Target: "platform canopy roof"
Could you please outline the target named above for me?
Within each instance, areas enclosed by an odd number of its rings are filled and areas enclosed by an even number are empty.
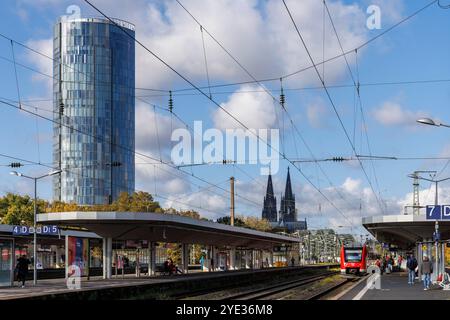
[[[195,219],[176,215],[138,212],[62,212],[56,213],[38,214],[37,221],[41,224],[49,224],[70,227],[79,227],[95,233],[102,237],[110,237],[117,240],[148,240],[158,242],[180,243],[243,247],[259,249],[270,249],[274,246],[287,245],[301,242],[298,238],[221,224],[209,221]]]
[[[427,220],[425,215],[389,215],[385,216],[378,216],[363,218],[362,221],[363,226],[379,241],[385,243],[398,246],[399,248],[410,249],[418,242],[429,241],[433,239],[433,234],[435,230],[435,220]],[[450,220],[439,220],[439,228],[442,240],[450,239]]]

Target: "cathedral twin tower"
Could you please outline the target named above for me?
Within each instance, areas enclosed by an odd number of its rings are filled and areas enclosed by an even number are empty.
[[[262,218],[267,220],[270,222],[280,222],[284,223],[289,222],[297,222],[297,213],[295,207],[295,196],[292,191],[291,181],[290,176],[289,167],[288,169],[286,184],[284,196],[282,194],[281,201],[281,205],[279,213],[279,218],[277,212],[277,201],[273,191],[273,187],[272,178],[269,173],[266,195],[264,198],[264,205],[262,213]]]

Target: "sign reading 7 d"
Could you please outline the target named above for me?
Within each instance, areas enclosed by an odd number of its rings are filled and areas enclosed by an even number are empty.
[[[426,214],[427,220],[450,220],[450,205],[432,205],[426,207]]]

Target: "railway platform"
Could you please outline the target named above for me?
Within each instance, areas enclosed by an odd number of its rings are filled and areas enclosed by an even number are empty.
[[[322,270],[326,270],[335,265],[314,265],[310,266],[258,269],[254,270],[250,269],[214,272],[198,272],[186,274],[167,276],[147,276],[137,277],[130,275],[120,276],[107,279],[100,277],[93,277],[89,280],[83,278],[81,282],[81,289],[75,290],[67,288],[66,279],[39,280],[37,285],[33,286],[32,282],[27,282],[25,289],[17,286],[0,288],[0,300],[14,300],[29,299],[50,300],[55,299],[59,300],[120,299],[134,297],[138,298],[169,299],[170,293],[194,292],[200,290],[219,288],[234,284],[243,284],[265,280],[269,278],[289,276]]]
[[[444,291],[437,285],[432,286],[431,290],[424,291],[423,282],[416,279],[415,285],[408,285],[407,273],[403,272],[399,272],[399,273],[385,274],[381,276],[381,289],[366,289],[366,283],[367,277],[362,279],[356,286],[339,298],[339,300],[450,300],[450,291]]]

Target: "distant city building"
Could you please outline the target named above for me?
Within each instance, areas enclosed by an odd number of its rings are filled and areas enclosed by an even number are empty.
[[[305,262],[334,262],[339,261],[341,245],[350,246],[355,244],[355,238],[349,234],[337,234],[333,229],[320,229],[313,231],[303,231],[299,234],[302,244],[302,260]]]
[[[296,231],[307,229],[307,225],[306,220],[302,221],[297,221],[297,213],[295,205],[295,196],[292,191],[292,187],[291,182],[289,168],[288,171],[284,195],[282,195],[281,204],[279,215],[277,213],[277,204],[273,189],[272,176],[269,174],[266,195],[264,198],[264,203],[262,213],[262,218],[268,220],[275,231],[292,233]]]
[[[264,198],[264,204],[262,214],[262,218],[267,220],[270,222],[277,222],[278,218],[277,213],[277,203],[276,198],[274,195],[272,180],[272,177],[270,173],[268,177],[268,182],[267,186],[266,195]]]
[[[53,159],[54,164],[62,169],[62,173],[53,179],[53,200],[76,203],[83,205],[104,204],[115,200],[121,192],[133,193],[135,185],[135,101],[134,97],[135,79],[135,44],[133,39],[125,34],[121,28],[108,20],[95,18],[67,20],[61,18],[54,27],[54,84],[53,88],[54,100],[54,136]],[[134,26],[123,21],[115,20],[117,24],[126,29],[129,34],[135,36]]]

